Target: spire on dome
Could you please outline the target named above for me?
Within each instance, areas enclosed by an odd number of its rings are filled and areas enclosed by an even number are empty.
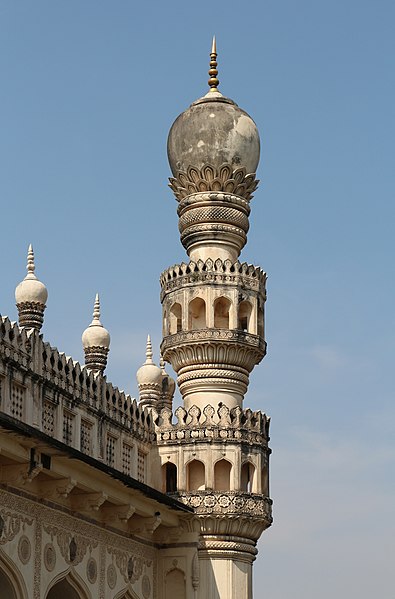
[[[105,329],[100,320],[100,300],[98,292],[95,297],[93,313],[93,318],[91,323],[84,332],[82,336],[82,341],[85,354],[85,365],[93,371],[103,373],[106,367],[110,344],[110,336],[107,330]]]
[[[48,294],[46,287],[37,277],[35,273],[35,265],[33,248],[31,243],[28,248],[27,261],[27,273],[24,279],[17,287],[15,291],[15,296],[19,317],[19,325],[22,327],[33,328],[39,331],[42,327]]]
[[[210,68],[208,72],[210,79],[208,80],[208,84],[210,87],[210,92],[218,92],[217,88],[219,84],[219,81],[217,77],[218,74],[217,65],[218,64],[216,60],[217,56],[216,43],[216,39],[214,34],[212,42],[212,47],[210,55]]]
[[[162,370],[153,361],[153,353],[150,335],[148,335],[146,345],[146,359],[143,365],[138,370],[136,374],[139,390],[140,405],[148,407],[152,407],[156,406],[161,394],[162,386]]]

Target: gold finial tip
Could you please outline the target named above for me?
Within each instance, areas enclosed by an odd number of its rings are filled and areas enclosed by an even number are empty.
[[[210,55],[210,68],[208,72],[209,76],[208,84],[210,88],[210,91],[214,91],[214,92],[218,91],[217,88],[219,84],[219,81],[217,77],[218,74],[216,56],[217,58],[216,44],[216,40],[214,35],[212,43],[212,47]]]

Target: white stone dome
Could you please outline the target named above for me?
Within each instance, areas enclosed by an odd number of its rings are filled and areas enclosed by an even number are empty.
[[[16,303],[21,304],[26,302],[39,303],[45,305],[48,298],[48,292],[46,286],[39,280],[35,274],[34,254],[32,246],[30,244],[28,251],[28,256],[27,267],[28,273],[23,281],[16,287],[15,294]]]
[[[152,358],[153,354],[152,351],[152,347],[149,335],[147,339],[146,356],[146,360],[144,364],[139,368],[136,374],[138,385],[161,385],[162,379],[162,372],[161,368],[154,364]]]
[[[92,347],[101,347],[109,349],[110,345],[110,335],[106,328],[101,324],[100,317],[100,303],[99,296],[97,293],[94,306],[93,319],[90,325],[85,330],[82,335],[82,340],[83,348],[86,349]]]

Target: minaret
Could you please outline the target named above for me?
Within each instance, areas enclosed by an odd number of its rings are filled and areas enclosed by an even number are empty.
[[[22,282],[16,287],[15,294],[16,303],[19,317],[19,326],[40,331],[44,320],[44,313],[48,296],[48,292],[45,286],[37,277],[35,273],[35,265],[33,248],[30,243],[28,250],[27,263],[27,274]]]
[[[269,419],[262,413],[244,409],[243,403],[251,371],[264,357],[266,350],[264,334],[265,273],[258,267],[238,262],[239,255],[247,240],[251,200],[258,183],[255,173],[259,162],[260,142],[257,127],[249,115],[218,90],[217,52],[214,38],[210,56],[209,91],[176,119],[170,130],[168,141],[168,157],[173,176],[169,183],[177,199],[180,236],[190,261],[170,268],[161,275],[161,300],[163,307],[163,339],[161,347],[163,357],[175,370],[184,406],[176,411],[178,425],[171,424],[169,412],[163,409],[159,427],[159,447],[167,492],[173,490],[166,481],[170,472],[177,471],[176,496],[197,510],[200,536],[198,558],[200,574],[193,583],[197,599],[252,599],[252,566],[256,553],[256,543],[262,531],[271,524],[271,504],[268,487],[268,438]]]
[[[150,336],[148,334],[146,346],[146,359],[143,365],[138,370],[136,374],[139,390],[139,404],[141,407],[145,407],[157,409],[161,397],[162,385],[162,371],[153,361],[153,354]]]
[[[106,367],[110,344],[110,337],[109,332],[105,329],[100,320],[100,303],[99,294],[96,294],[94,305],[93,316],[92,322],[83,333],[82,340],[85,356],[85,365],[92,371],[103,374]]]

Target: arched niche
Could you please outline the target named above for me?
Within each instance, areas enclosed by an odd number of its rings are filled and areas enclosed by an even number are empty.
[[[263,303],[260,299],[258,303],[257,325],[257,331],[259,336],[263,338],[264,336],[264,312]]]
[[[125,590],[127,591],[124,590],[117,594],[114,599],[139,599],[139,597],[130,589]]]
[[[252,332],[251,313],[252,315],[252,306],[250,302],[246,300],[239,302],[238,311],[238,329],[247,332]]]
[[[231,302],[228,298],[224,297],[218,297],[214,302],[214,327],[221,329],[229,329],[229,314],[231,306]]]
[[[232,465],[229,461],[225,459],[221,459],[215,463],[214,468],[214,491],[230,491],[230,485]]]
[[[169,318],[169,334],[175,334],[182,330],[182,308],[180,303],[175,303],[170,307]]]
[[[161,469],[162,471],[162,488],[163,492],[168,493],[177,492],[177,469],[176,465],[171,462],[166,462],[168,463],[163,464]]]
[[[189,303],[188,312],[188,326],[189,330],[195,330],[202,329],[206,327],[206,306],[205,301],[201,298],[197,297]]]
[[[184,572],[177,568],[174,568],[166,573],[165,580],[165,599],[186,599],[186,590],[185,577]]]
[[[12,561],[1,549],[0,552],[0,595],[1,599],[27,599],[27,590],[22,576],[15,564]]]
[[[248,493],[253,493],[253,488],[255,472],[255,468],[251,462],[246,462],[242,465],[241,472],[241,490]]]
[[[91,596],[83,580],[76,574],[74,570],[70,569],[68,571],[61,574],[54,579],[46,596],[46,599],[91,599]]]
[[[187,490],[190,491],[205,490],[205,467],[204,463],[199,460],[193,460],[187,464]]]

